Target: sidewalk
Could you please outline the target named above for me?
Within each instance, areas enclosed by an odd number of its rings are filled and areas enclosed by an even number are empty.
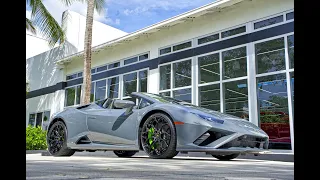
[[[290,151],[292,150],[268,150],[271,152],[264,154],[263,154],[256,156],[252,154],[241,155],[237,158],[242,159],[251,159],[262,160],[277,161],[290,162],[294,162],[294,154]],[[115,156],[112,151],[105,151],[107,152],[101,151],[97,151],[95,152],[77,152],[76,151],[75,156],[85,156],[102,157],[106,157]],[[210,155],[206,155],[205,153],[195,152],[190,152],[187,154],[183,154],[179,153],[178,156],[187,157],[210,157]],[[25,154],[42,154],[42,156],[50,156],[50,154],[45,150],[30,150],[25,152],[27,153]],[[146,154],[142,151],[141,151],[135,155],[141,156],[145,156]]]

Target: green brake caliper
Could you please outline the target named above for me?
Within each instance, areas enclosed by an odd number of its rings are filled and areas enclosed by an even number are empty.
[[[155,148],[154,145],[155,144],[151,145],[153,143],[154,127],[153,129],[153,127],[149,129],[148,134],[149,143],[151,146],[151,149],[154,149]]]

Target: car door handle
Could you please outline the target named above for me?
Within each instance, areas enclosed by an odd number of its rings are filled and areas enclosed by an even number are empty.
[[[88,119],[96,119],[96,117],[89,116]]]

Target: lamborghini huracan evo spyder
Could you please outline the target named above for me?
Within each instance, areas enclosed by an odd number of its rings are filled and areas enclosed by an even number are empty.
[[[134,92],[130,95],[136,102],[125,100],[112,99],[108,98],[104,100],[74,107],[68,107],[51,118],[47,136],[48,151],[54,156],[71,156],[77,151],[88,151],[92,152],[97,150],[112,151],[119,157],[130,157],[142,149],[150,158],[171,158],[175,156],[180,152],[184,153],[191,152],[205,152],[220,160],[229,160],[235,158],[241,153],[249,153],[258,154],[267,151],[268,147],[269,139],[268,135],[258,127],[244,119],[199,107],[183,101],[155,94]]]

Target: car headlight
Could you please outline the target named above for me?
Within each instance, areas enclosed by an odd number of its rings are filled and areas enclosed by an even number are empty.
[[[219,123],[222,124],[224,123],[224,120],[214,118],[214,117],[207,116],[195,113],[191,112],[192,114],[196,115],[201,118],[208,121],[213,122]]]

